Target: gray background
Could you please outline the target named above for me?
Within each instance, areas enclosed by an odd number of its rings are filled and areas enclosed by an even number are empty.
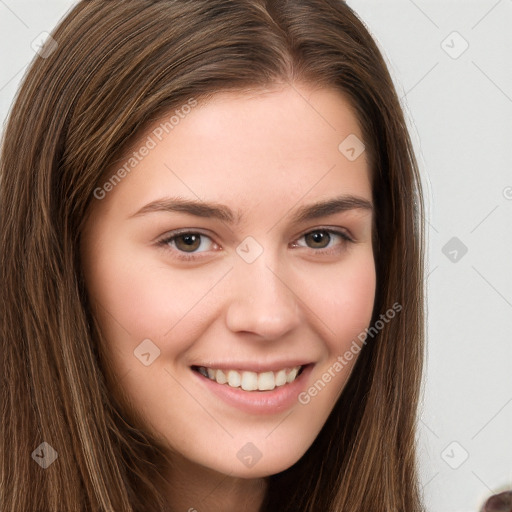
[[[350,0],[349,4],[359,13],[382,48],[394,77],[407,117],[422,172],[427,206],[428,248],[428,346],[418,440],[422,487],[429,512],[476,512],[487,495],[512,487],[512,271],[512,43],[510,27],[512,22],[512,0],[450,1],[404,0],[383,1]],[[31,43],[44,31],[50,32],[60,18],[75,2],[68,0],[0,0],[0,117],[4,122],[24,71],[35,54]]]

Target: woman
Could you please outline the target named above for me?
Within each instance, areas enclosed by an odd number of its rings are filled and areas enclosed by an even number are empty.
[[[1,160],[1,286],[3,374],[2,399],[2,479],[0,499],[5,510],[211,511],[422,511],[416,466],[415,429],[423,356],[423,206],[418,172],[399,102],[382,56],[361,21],[339,0],[264,1],[190,0],[129,2],[80,1],[52,34],[52,44],[33,64],[21,88],[7,125]]]

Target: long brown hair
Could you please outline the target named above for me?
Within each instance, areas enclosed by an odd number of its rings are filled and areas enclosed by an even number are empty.
[[[126,421],[106,386],[97,331],[82,277],[79,247],[83,223],[103,173],[139,131],[163,114],[184,104],[191,98],[202,100],[220,91],[243,91],[285,83],[305,83],[339,89],[351,101],[359,120],[371,162],[373,197],[375,208],[374,243],[377,285],[372,325],[396,302],[402,307],[399,315],[368,338],[347,384],[315,442],[291,468],[271,477],[262,512],[414,512],[423,510],[418,482],[415,437],[424,348],[423,271],[423,203],[418,171],[400,104],[383,58],[364,25],[344,2],[337,0],[136,0],[118,1],[94,0],[80,2],[51,34],[58,44],[34,60],[17,95],[5,130],[0,163],[0,289],[1,413],[2,417],[0,503],[3,511],[166,511],[159,472],[162,455],[152,436]],[[56,461],[44,470],[30,456],[45,441],[59,454]]]

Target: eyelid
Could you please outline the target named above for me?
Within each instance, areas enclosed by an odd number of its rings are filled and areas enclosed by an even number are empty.
[[[156,242],[165,241],[171,238],[176,237],[183,234],[198,234],[212,238],[205,230],[198,228],[179,228],[175,230],[171,230],[167,232],[163,235],[157,238]]]
[[[301,238],[302,237],[313,232],[322,231],[329,232],[327,233],[339,235],[345,237],[350,241],[355,243],[356,239],[352,235],[348,229],[334,226],[320,226],[311,229],[311,228],[301,232],[295,239]]]

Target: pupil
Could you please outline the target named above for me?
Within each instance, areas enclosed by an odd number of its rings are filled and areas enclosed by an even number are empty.
[[[323,232],[315,232],[310,235],[312,238],[314,243],[317,244],[322,244],[322,240],[323,241],[325,245],[325,241],[327,241],[328,244],[328,237],[327,233]]]

